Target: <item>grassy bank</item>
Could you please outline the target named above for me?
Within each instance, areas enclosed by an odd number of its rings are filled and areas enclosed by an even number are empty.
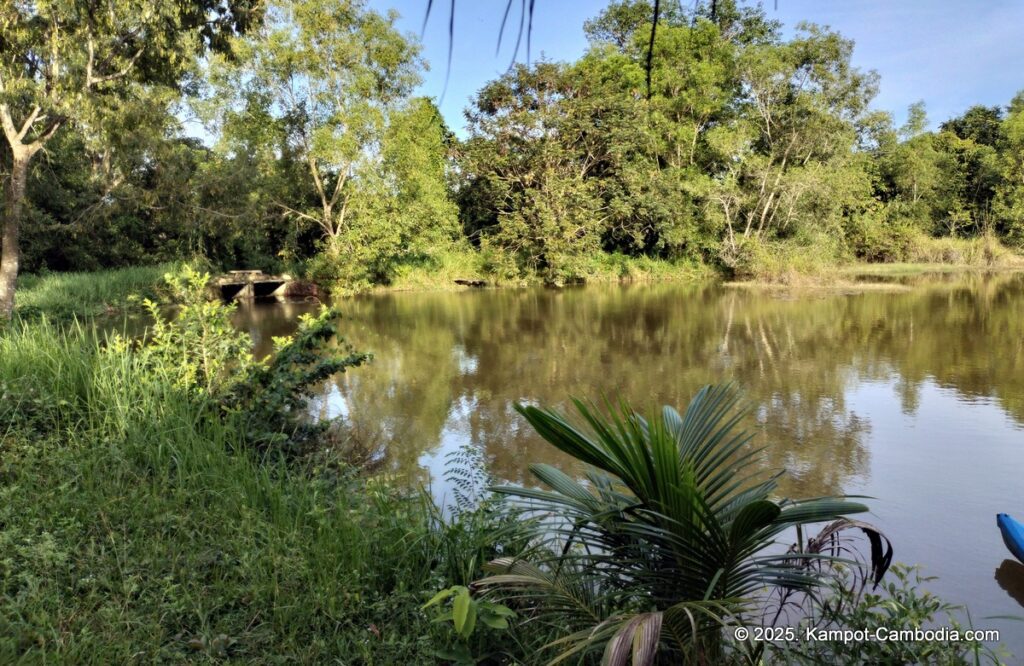
[[[176,271],[181,265],[180,261],[149,266],[139,266],[90,272],[49,273],[38,275],[27,274],[19,276],[16,295],[16,311],[22,318],[31,318],[43,313],[52,318],[88,317],[121,311],[129,305],[129,297],[138,296],[154,298],[165,274]]]
[[[970,239],[934,238],[919,234],[909,237],[899,262],[865,262],[848,255],[835,240],[820,235],[810,238],[747,244],[738,248],[730,260],[730,266],[717,269],[709,264],[604,253],[581,260],[577,273],[579,282],[596,284],[646,282],[687,282],[723,278],[742,284],[811,287],[844,287],[852,285],[849,278],[859,275],[895,276],[942,272],[1024,270],[1024,256],[989,236]],[[401,290],[446,290],[464,288],[458,283],[466,281],[485,283],[489,286],[519,286],[544,283],[543,277],[508,279],[494,273],[481,253],[470,250],[444,253],[419,263],[400,266],[389,284],[375,288],[380,291]]]
[[[766,549],[778,531],[867,508],[834,499],[778,504],[765,498],[752,502],[743,488],[714,496],[716,510],[694,522],[671,520],[645,488],[669,488],[678,493],[709,493],[686,469],[753,482],[731,461],[744,439],[728,437],[731,388],[704,393],[703,405],[650,429],[601,426],[604,435],[565,436],[556,414],[523,413],[548,442],[617,475],[601,477],[598,496],[551,468],[533,468],[550,492],[518,489],[519,496],[550,503],[539,516],[579,515],[585,547],[566,548],[556,525],[535,525],[538,505],[525,515],[494,495],[443,516],[423,489],[409,489],[349,464],[343,430],[318,430],[290,416],[306,409],[294,390],[347,367],[357,372],[365,357],[337,348],[330,312],[308,321],[271,361],[257,362],[248,355],[245,334],[231,330],[227,306],[205,302],[203,277],[191,272],[171,284],[186,295],[174,321],[159,318],[146,347],[118,338],[100,339],[92,328],[21,322],[0,333],[0,663],[166,663],[541,664],[582,639],[583,664],[596,664],[615,626],[630,627],[653,606],[671,622],[676,604],[701,606],[715,588],[723,620],[751,623],[758,615],[753,601],[714,586],[721,580],[746,580],[759,590],[778,565],[806,577],[818,570],[800,566],[790,555],[780,564],[734,556]],[[729,630],[704,620],[692,642],[684,641],[688,623],[661,635],[660,649],[689,663],[838,663],[828,644],[814,654],[760,653],[728,642]],[[838,627],[862,626],[850,612],[876,610],[891,628],[934,622],[951,608],[900,583],[887,592],[898,604],[836,588],[842,612],[814,607],[809,612]],[[942,663],[961,663],[976,643],[941,647]],[[520,576],[486,563],[511,554],[523,557]],[[686,422],[709,439],[680,442],[671,428]],[[736,529],[753,510],[776,526]],[[912,663],[935,649],[924,642],[901,653]],[[426,600],[447,588],[454,599],[426,609]],[[460,478],[487,481],[483,470],[468,464]],[[659,529],[638,528],[638,515],[657,522]],[[678,456],[701,455],[681,466],[673,459]],[[678,542],[700,557],[679,555]],[[626,456],[609,467],[607,455]],[[883,644],[880,660],[894,657]],[[853,648],[851,664],[865,656]]]
[[[478,533],[465,526],[446,531],[423,493],[395,491],[385,483],[346,474],[313,475],[272,460],[257,461],[245,448],[243,424],[211,414],[210,405],[147,367],[128,349],[114,344],[105,348],[86,330],[61,331],[44,323],[0,336],[0,618],[0,663],[15,663],[30,653],[35,661],[62,663],[202,662],[227,658],[262,664],[272,655],[283,661],[319,664],[339,655],[348,663],[434,663],[433,651],[446,645],[447,633],[419,607],[444,582],[479,574],[470,562],[484,559]]]
[[[822,239],[812,242],[772,242],[744,249],[735,272],[736,283],[752,285],[781,285],[801,287],[847,287],[852,285],[850,278],[861,276],[895,277],[943,272],[1024,270],[1024,255],[990,237],[968,239],[936,238],[915,234],[908,239],[898,261],[868,262],[844,254],[836,244]]]
[[[1024,256],[990,238],[960,239],[920,237],[915,237],[905,261],[889,263],[857,261],[836,251],[828,242],[773,242],[746,248],[739,255],[730,279],[738,284],[813,287],[850,287],[853,276],[899,276],[941,272],[1024,270]],[[133,296],[157,298],[164,275],[180,269],[182,262],[90,272],[50,273],[39,275],[24,275],[19,278],[16,313],[29,320],[43,314],[51,318],[93,317],[122,311],[134,305]],[[495,274],[480,251],[463,249],[441,252],[429,258],[398,265],[389,283],[373,287],[372,291],[427,291],[464,289],[467,282],[496,287],[513,287],[544,283],[540,277],[512,279]],[[706,264],[604,253],[581,261],[578,281],[592,284],[701,281],[724,277],[728,273]],[[334,285],[334,293],[346,293],[344,286]]]
[[[375,288],[380,291],[452,290],[465,288],[464,282],[475,282],[497,287],[514,287],[545,283],[541,276],[530,278],[511,278],[495,273],[489,265],[485,256],[474,249],[439,253],[427,260],[398,266],[389,283]],[[577,281],[599,284],[622,282],[687,282],[712,278],[716,274],[710,266],[688,261],[672,261],[661,259],[602,253],[582,260]]]

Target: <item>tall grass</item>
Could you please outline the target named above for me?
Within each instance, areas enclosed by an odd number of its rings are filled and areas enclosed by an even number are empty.
[[[1024,265],[1023,259],[990,234],[970,239],[958,238],[934,238],[923,234],[915,236],[910,244],[907,260],[911,263],[932,264],[942,264],[983,268],[996,268],[1019,267]]]
[[[696,262],[687,260],[673,261],[645,256],[631,256],[619,253],[602,253],[589,260],[585,277],[588,283],[626,282],[631,283],[656,282],[693,282],[709,278],[714,273],[710,267]]]
[[[430,621],[419,605],[435,591],[449,583],[444,555],[451,548],[424,493],[399,493],[384,483],[347,474],[313,475],[295,467],[249,455],[237,423],[142,364],[127,346],[102,343],[90,330],[56,328],[45,321],[8,331],[0,343],[0,664],[25,658],[62,663],[115,663],[231,659],[263,663],[269,658],[306,663],[434,663],[433,648],[446,640],[443,627]]]
[[[124,309],[130,296],[137,295],[153,298],[164,275],[180,268],[179,262],[147,266],[143,266],[88,272],[47,273],[40,275],[23,275],[19,277],[16,294],[17,312],[23,317],[32,317],[44,313],[52,318],[64,318],[93,316]]]
[[[455,280],[485,280],[494,279],[486,273],[480,253],[468,247],[458,247],[435,252],[429,257],[403,263],[396,266],[387,289],[394,290],[439,290],[460,288]]]

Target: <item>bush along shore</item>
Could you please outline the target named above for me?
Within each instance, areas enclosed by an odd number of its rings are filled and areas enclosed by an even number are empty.
[[[310,388],[337,372],[355,372],[372,357],[349,348],[337,336],[335,312],[308,317],[268,360],[253,359],[248,338],[230,326],[231,306],[204,299],[206,276],[187,270],[164,287],[183,304],[173,321],[162,319],[156,303],[146,302],[156,322],[145,344],[76,324],[61,327],[46,320],[17,322],[0,335],[0,657],[3,663],[276,662],[533,664],[569,658],[579,663],[953,663],[995,662],[998,655],[977,643],[772,644],[734,640],[732,627],[768,624],[784,609],[806,625],[840,628],[883,620],[893,630],[956,621],[955,610],[922,590],[914,570],[891,566],[892,546],[871,526],[854,519],[866,506],[841,498],[780,500],[770,477],[760,479],[745,435],[737,430],[737,393],[732,387],[707,387],[681,413],[669,407],[644,418],[627,406],[602,411],[581,402],[574,417],[534,407],[521,407],[522,416],[552,445],[591,466],[582,483],[545,464],[532,466],[538,488],[496,487],[472,449],[455,456],[456,503],[442,512],[425,491],[409,488],[353,463],[353,446],[342,423],[313,422],[303,417]],[[863,557],[838,561],[821,545],[865,530],[878,537],[858,550]]]
[[[335,293],[387,288],[450,287],[456,279],[506,284],[659,279],[709,272],[731,279],[792,283],[824,279],[839,266],[856,262],[945,264],[991,268],[1019,265],[1024,237],[1024,92],[1007,95],[999,106],[972,105],[956,117],[929,119],[923,102],[911,106],[897,125],[893,111],[875,107],[879,75],[855,67],[853,41],[827,27],[805,24],[786,29],[758,4],[727,0],[661,3],[656,31],[650,0],[611,1],[582,26],[588,44],[574,61],[519,63],[479,87],[464,110],[464,130],[456,135],[432,99],[414,94],[425,67],[417,41],[401,32],[395,16],[378,13],[361,1],[277,0],[211,27],[192,6],[137,0],[156,9],[126,14],[126,22],[104,26],[106,44],[128,44],[143,32],[155,35],[137,56],[86,53],[99,37],[68,6],[44,11],[35,2],[12,5],[5,20],[25,37],[9,44],[12,64],[2,74],[20,93],[5,106],[8,121],[26,131],[7,135],[1,172],[13,176],[3,223],[12,233],[0,271],[0,314],[6,319],[14,291],[24,290],[23,315],[55,298],[83,298],[75,313],[119,306],[110,294],[68,292],[76,278],[27,279],[15,290],[16,273],[116,268],[208,257],[216,266],[297,275]],[[121,83],[99,94],[82,67],[66,67],[64,49],[82,61],[128,59]],[[204,125],[201,141],[180,120],[184,107]],[[38,111],[55,104],[63,109],[61,118]]]
[[[851,278],[885,278],[930,273],[1024,271],[1024,258],[994,240],[959,241],[919,239],[923,247],[905,263],[881,263],[823,260],[812,245],[804,248],[783,244],[757,252],[743,274],[727,273],[706,264],[633,257],[619,254],[602,255],[593,260],[584,276],[547,285],[552,287],[574,284],[629,284],[659,282],[708,282],[733,277],[731,284],[801,287],[866,286],[864,282],[851,283]],[[206,259],[126,268],[82,272],[26,274],[19,278],[15,315],[22,320],[37,320],[44,315],[51,320],[89,319],[145,312],[144,297],[171,303],[175,297],[164,284],[163,275],[187,267],[210,267]],[[488,271],[474,251],[446,253],[440,259],[404,265],[387,285],[370,286],[331,284],[332,289],[312,284],[316,293],[338,298],[362,291],[420,291],[455,290],[479,287],[521,287],[546,283],[540,277],[509,279]]]

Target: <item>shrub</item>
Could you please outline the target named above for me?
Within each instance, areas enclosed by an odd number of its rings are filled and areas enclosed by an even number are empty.
[[[308,400],[318,386],[332,376],[361,365],[372,357],[368,354],[354,351],[338,334],[334,321],[341,315],[335,310],[324,308],[316,315],[304,315],[295,334],[291,337],[275,339],[275,352],[269,360],[251,366],[243,380],[233,385],[231,394],[223,402],[227,408],[240,414],[248,443],[259,451],[273,450],[293,456],[314,451],[333,424],[327,420],[313,420],[307,413]]]
[[[892,263],[906,261],[914,241],[920,234],[910,223],[893,220],[880,216],[859,216],[850,226],[847,232],[847,241],[855,257],[868,262]]]
[[[741,243],[726,258],[728,268],[735,279],[787,284],[797,284],[809,277],[820,277],[826,275],[839,261],[841,254],[836,241],[828,239],[822,235],[818,240],[794,239],[770,241],[747,240]]]
[[[164,278],[171,297],[179,306],[173,319],[165,315],[160,305],[152,300],[144,298],[143,303],[153,320],[147,341],[139,347],[139,355],[153,372],[169,377],[175,385],[212,396],[222,395],[235,384],[244,380],[245,375],[256,365],[251,353],[252,342],[248,335],[237,330],[230,320],[236,305],[208,299],[207,288],[210,276],[186,266],[176,273],[166,273]],[[123,337],[116,337],[113,343],[114,347],[130,344]]]
[[[884,628],[892,632],[911,631],[945,626],[962,634],[971,626],[965,626],[957,615],[965,609],[945,602],[920,586],[933,579],[922,577],[919,568],[896,564],[890,569],[891,575],[877,590],[861,595],[855,593],[856,587],[841,579],[834,580],[823,593],[812,598],[808,613],[817,631]],[[996,651],[978,641],[906,640],[885,640],[837,641],[801,641],[767,644],[769,660],[773,663],[796,664],[924,664],[961,665],[986,663],[997,664],[1002,663]],[[804,621],[797,631],[802,636],[809,622]]]
[[[776,477],[758,479],[757,458],[747,447],[749,436],[735,430],[740,418],[735,390],[725,387],[705,387],[694,397],[683,416],[670,407],[646,420],[625,405],[605,416],[584,403],[575,403],[586,428],[578,427],[558,413],[529,406],[517,408],[543,438],[558,449],[593,467],[582,484],[549,465],[533,464],[530,471],[551,490],[504,487],[498,491],[523,500],[526,514],[544,516],[537,538],[546,548],[496,560],[486,567],[490,574],[480,582],[528,605],[545,622],[561,630],[561,638],[551,644],[560,651],[556,661],[603,649],[605,663],[647,665],[658,659],[714,663],[722,659],[721,625],[734,620],[749,623],[764,588],[807,593],[827,579],[829,556],[822,549],[799,547],[777,554],[768,554],[780,534],[808,523],[835,521],[827,529],[832,535],[852,526],[872,534],[871,578],[877,582],[885,572],[892,553],[883,551],[883,538],[869,525],[845,521],[843,515],[866,511],[868,507],[839,498],[776,501]]]

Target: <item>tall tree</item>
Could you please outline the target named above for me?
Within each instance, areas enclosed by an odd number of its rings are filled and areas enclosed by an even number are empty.
[[[1003,234],[1019,247],[1024,247],[1024,91],[1019,91],[1009,105],[1008,113],[1002,123],[1001,132],[1002,136],[1000,158],[1002,179],[997,191],[996,208]]]
[[[10,160],[6,189],[0,256],[0,317],[9,319],[13,311],[15,286],[20,260],[19,237],[24,216],[26,191],[32,160],[66,125],[95,123],[107,105],[131,94],[134,84],[178,85],[197,52],[226,46],[226,35],[246,28],[259,16],[255,0],[15,0],[0,7],[0,121]]]
[[[738,61],[743,94],[737,101],[738,114],[734,121],[711,129],[708,140],[717,152],[718,174],[707,198],[716,204],[707,210],[722,219],[726,230],[723,260],[732,265],[746,242],[794,233],[802,227],[826,229],[845,213],[851,195],[866,184],[857,161],[852,159],[869,103],[876,91],[876,74],[857,71],[850,62],[854,43],[824,28],[803,24],[796,38],[784,43],[754,44],[744,49]]]
[[[368,10],[362,0],[282,0],[269,6],[265,28],[259,35],[237,41],[235,62],[218,62],[214,72],[217,85],[215,101],[232,100],[224,109],[228,147],[239,138],[268,142],[273,153],[301,167],[301,179],[292,190],[282,190],[274,202],[280,211],[300,225],[317,229],[326,261],[335,269],[330,281],[374,279],[380,275],[356,275],[356,268],[385,265],[408,239],[410,217],[380,210],[385,199],[421,204],[428,198],[439,201],[437,185],[443,190],[444,172],[435,168],[439,150],[443,150],[439,117],[421,102],[409,103],[409,93],[419,79],[418,46],[397,31],[394,14],[384,15]],[[443,204],[425,209],[431,213],[416,222],[423,227],[438,223]],[[408,139],[404,154],[394,145],[397,137]],[[454,229],[454,214],[441,213],[450,229]],[[409,188],[415,179],[420,179],[415,196]],[[409,166],[419,160],[422,168]]]
[[[485,205],[492,215],[477,220],[478,227],[472,231],[499,274],[512,278],[536,274],[553,283],[584,277],[583,261],[599,252],[603,216],[593,173],[599,158],[589,147],[588,136],[593,128],[581,112],[575,77],[562,65],[541,61],[530,67],[519,65],[481,90],[467,114],[470,136],[462,149],[468,178],[463,192],[487,194]]]

